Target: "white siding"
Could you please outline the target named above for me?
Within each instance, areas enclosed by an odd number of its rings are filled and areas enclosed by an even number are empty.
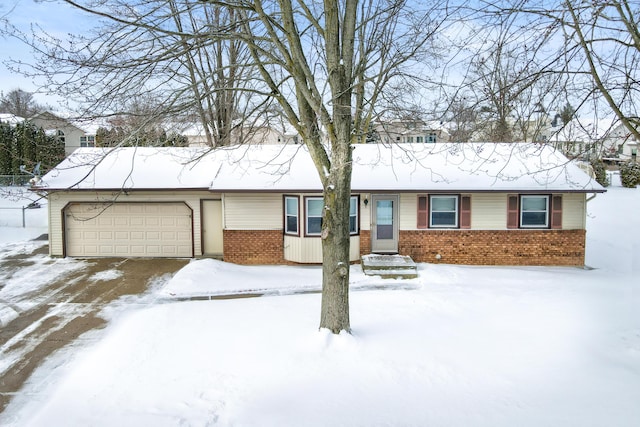
[[[507,193],[473,193],[471,197],[471,229],[482,230],[506,230],[507,218]],[[563,195],[563,229],[584,229],[586,224],[585,217],[586,195],[581,193],[568,193]],[[401,230],[417,230],[417,199],[419,195],[423,195],[427,193],[401,193],[400,198],[400,207],[399,218]],[[370,213],[365,216],[363,212],[362,219],[362,229],[367,230],[364,225],[370,223]]]
[[[271,230],[283,228],[283,197],[281,194],[263,193],[252,193],[250,194],[226,194],[223,201],[224,207],[224,228],[231,230]]]
[[[371,198],[371,194],[360,194],[360,204],[359,208],[360,224],[360,230],[370,230],[371,218],[371,204],[370,202]],[[365,206],[365,200],[367,200],[367,204]]]
[[[563,207],[562,216],[562,229],[586,229],[586,195],[582,193],[572,193],[570,194],[564,194],[563,196],[562,209]]]
[[[471,195],[471,229],[486,230],[503,230],[507,228],[507,194],[501,193],[477,193]]]
[[[286,235],[284,237],[284,258],[288,261],[303,263],[322,263],[322,243],[320,238],[316,237],[301,237]],[[359,236],[351,236],[350,241],[350,261],[358,261],[360,258],[360,240]]]
[[[359,235],[357,236],[351,236],[350,239],[350,261],[358,261],[360,258],[360,239]]]
[[[418,193],[402,193],[400,196],[400,205],[398,214],[399,218],[399,230],[413,230],[417,229],[417,203]]]
[[[222,255],[224,246],[223,241],[223,217],[222,200],[203,200],[201,205],[202,211],[202,236],[203,254],[208,255]]]

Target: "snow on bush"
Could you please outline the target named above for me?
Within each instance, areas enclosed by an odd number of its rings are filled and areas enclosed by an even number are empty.
[[[631,188],[635,188],[640,182],[640,164],[630,161],[628,161],[621,164],[619,168],[620,170],[620,174],[621,182],[624,187]]]

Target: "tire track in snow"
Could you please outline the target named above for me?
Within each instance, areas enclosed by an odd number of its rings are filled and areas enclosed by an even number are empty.
[[[10,301],[15,307],[21,307],[20,302],[32,298],[38,301],[31,307],[22,311],[18,317],[0,329],[0,413],[45,358],[67,345],[73,343],[83,333],[104,326],[106,320],[99,318],[99,312],[106,306],[124,295],[137,295],[146,291],[153,277],[169,273],[173,273],[186,264],[189,260],[157,259],[94,259],[90,261],[78,261],[84,263],[82,269],[68,272],[56,278],[47,286],[22,295],[18,301]],[[92,279],[96,274],[115,269],[123,273],[107,280]],[[20,264],[20,268],[29,268],[29,263],[23,260],[30,257],[25,255],[16,260],[16,264]],[[6,258],[0,260],[0,268],[8,263]]]

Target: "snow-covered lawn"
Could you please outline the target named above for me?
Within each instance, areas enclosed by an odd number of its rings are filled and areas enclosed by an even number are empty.
[[[351,319],[354,334],[336,336],[318,330],[320,294],[291,294],[295,289],[313,290],[319,287],[320,273],[317,267],[241,267],[211,260],[195,260],[150,294],[122,301],[104,310],[110,326],[63,350],[43,365],[0,417],[1,426],[141,426],[515,426],[640,426],[640,191],[615,186],[589,202],[587,264],[595,269],[483,267],[420,264],[418,279],[388,281],[364,276],[356,265],[352,268]],[[182,301],[180,297],[269,290],[266,297],[229,300]],[[381,284],[390,285],[388,290],[374,289]]]

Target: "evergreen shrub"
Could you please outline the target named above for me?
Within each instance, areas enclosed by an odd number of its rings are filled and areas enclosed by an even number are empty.
[[[592,160],[590,163],[593,169],[595,176],[597,182],[604,187],[607,187],[609,184],[607,173],[606,166],[602,160]]]
[[[628,161],[621,164],[619,168],[620,172],[621,183],[625,187],[630,188],[634,188],[640,184],[640,164],[632,161]]]

